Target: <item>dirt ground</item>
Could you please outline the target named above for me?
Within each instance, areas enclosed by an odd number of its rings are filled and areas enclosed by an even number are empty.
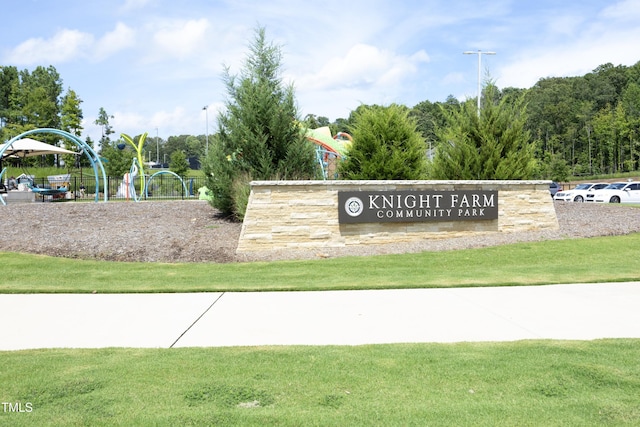
[[[602,205],[555,202],[560,229],[525,233],[498,233],[464,238],[428,240],[408,244],[289,250],[239,255],[235,254],[241,229],[241,223],[228,221],[205,201],[157,201],[151,202],[100,202],[28,203],[0,206],[4,222],[0,238],[0,251],[42,254],[60,257],[122,261],[161,262],[207,262],[218,263],[327,258],[341,256],[366,255],[459,249],[490,246],[525,241],[574,238],[626,234],[640,231],[640,209],[618,205]]]

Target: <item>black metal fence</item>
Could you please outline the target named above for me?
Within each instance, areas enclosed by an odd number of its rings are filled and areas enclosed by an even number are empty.
[[[116,199],[123,200],[127,199],[148,200],[181,199],[198,199],[200,195],[198,190],[205,186],[205,177],[183,177],[179,178],[170,174],[161,174],[146,178],[142,184],[139,178],[134,178],[133,182],[129,183],[121,177],[107,177],[108,200]],[[96,189],[98,187],[98,200],[103,202],[105,187],[102,177],[96,187],[95,175],[85,175],[81,176],[71,175],[67,182],[58,181],[52,184],[48,178],[33,178],[33,185],[40,188],[52,188],[65,187],[69,191],[48,198],[57,199],[64,198],[68,200],[95,200]]]

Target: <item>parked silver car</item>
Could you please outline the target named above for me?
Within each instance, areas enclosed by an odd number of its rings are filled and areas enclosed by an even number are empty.
[[[562,190],[562,186],[558,183],[554,181],[550,184],[549,188],[552,199],[557,193],[558,192]]]

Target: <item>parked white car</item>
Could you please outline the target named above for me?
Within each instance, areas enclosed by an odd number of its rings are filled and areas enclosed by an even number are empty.
[[[565,190],[557,192],[554,197],[554,200],[570,202],[582,202],[586,201],[589,195],[593,196],[595,190],[599,190],[604,188],[610,184],[608,183],[581,183],[574,188],[569,190]]]
[[[595,192],[594,201],[598,203],[640,203],[640,182],[620,182],[616,183],[613,183],[601,190]]]

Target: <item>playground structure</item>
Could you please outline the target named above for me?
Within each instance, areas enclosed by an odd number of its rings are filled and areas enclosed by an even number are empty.
[[[65,131],[49,128],[41,128],[27,131],[13,138],[4,144],[0,144],[0,159],[52,154],[67,154],[84,155],[88,158],[94,173],[95,188],[91,191],[95,193],[95,202],[100,201],[101,194],[105,202],[109,200],[108,179],[101,159],[92,147],[78,137]],[[124,140],[133,146],[137,155],[132,161],[131,169],[123,178],[124,185],[120,184],[119,193],[122,189],[125,198],[131,198],[137,202],[149,197],[149,183],[158,175],[168,174],[178,179],[181,187],[187,197],[194,194],[192,190],[188,190],[182,178],[170,171],[160,171],[152,175],[147,182],[142,163],[142,148],[146,133],[138,141],[138,145],[127,135],[122,135]],[[70,174],[48,176],[48,185],[38,186],[34,184],[34,179],[26,176],[20,185],[23,191],[10,191],[12,198],[27,201],[33,201],[35,196],[41,196],[43,201],[46,199],[67,198],[71,195]],[[59,136],[71,142],[80,148],[79,152],[72,151],[31,139],[26,137],[35,134],[51,134]],[[0,182],[4,182],[6,167],[0,171]],[[136,177],[140,178],[139,190],[137,192],[134,184]],[[6,205],[5,197],[0,197],[0,205]],[[126,144],[119,144],[118,148],[123,149]],[[84,186],[80,188],[84,196]]]
[[[30,190],[38,195],[42,196],[43,201],[45,197],[58,198],[65,198],[68,193],[69,195],[70,185],[70,174],[64,174],[62,175],[53,175],[48,177],[49,186],[46,188],[31,187]]]
[[[143,149],[144,143],[148,134],[149,133],[145,132],[139,137],[137,145],[133,138],[126,134],[122,133],[121,136],[124,141],[128,144],[132,146],[136,153],[137,157],[133,160],[131,168],[130,173],[132,173],[135,165],[137,167],[136,171],[140,178],[140,196],[144,193],[145,186],[144,161]],[[121,151],[126,146],[123,144],[118,144],[118,147]],[[135,201],[140,201],[138,200],[134,198]],[[137,166],[135,164],[137,159]]]
[[[129,173],[125,174],[116,194],[117,197],[134,200],[136,202],[142,201],[143,197],[147,200],[150,196],[149,191],[152,182],[155,177],[161,175],[170,175],[178,179],[180,182],[184,195],[193,195],[193,191],[188,190],[186,185],[181,177],[172,171],[162,170],[151,175],[148,180],[147,180],[143,170],[139,163],[138,159],[134,158]],[[135,182],[138,175],[140,177],[142,192],[138,193],[136,190]]]
[[[137,202],[141,201],[143,196],[147,199],[149,198],[149,190],[150,184],[155,176],[164,174],[168,174],[177,178],[181,183],[185,196],[190,194],[182,178],[174,172],[164,170],[157,172],[150,176],[148,182],[144,171],[143,152],[143,147],[148,133],[146,132],[139,137],[137,145],[129,135],[121,134],[121,137],[125,140],[127,144],[131,145],[136,152],[137,156],[132,160],[132,164],[129,173],[125,175],[118,191],[118,195],[124,195],[127,199],[130,197]],[[134,183],[137,176],[140,180],[140,192],[137,194]],[[117,147],[123,150],[125,145],[122,144]]]
[[[141,201],[142,195],[146,188],[146,181],[144,171],[137,158],[133,158],[129,172],[124,174],[122,182],[117,191],[116,196],[127,199],[132,199],[137,202]],[[135,181],[139,174],[140,175],[141,185],[141,190],[140,194],[137,193],[135,187]]]
[[[331,136],[330,128],[325,126],[320,128],[307,130],[306,138],[316,145],[316,159],[322,170],[324,180],[337,178],[337,165],[340,160],[344,158],[352,142],[352,137],[348,134],[344,132],[338,132],[335,136]]]
[[[104,202],[108,201],[107,178],[102,161],[93,148],[76,136],[68,132],[51,128],[40,128],[24,132],[11,139],[5,144],[0,145],[0,159],[4,158],[6,153],[17,153],[22,152],[24,156],[28,155],[51,154],[50,150],[57,148],[56,153],[63,149],[48,144],[40,143],[50,148],[44,148],[39,151],[35,151],[26,149],[17,149],[20,145],[20,140],[30,135],[37,134],[51,134],[59,136],[66,139],[74,144],[82,150],[78,153],[72,152],[68,150],[63,150],[69,153],[78,154],[84,154],[89,160],[94,173],[96,186],[95,197],[95,201],[99,202],[100,186],[100,180],[99,173],[101,173],[103,181],[103,186]],[[66,194],[67,188],[57,187],[46,189],[41,189],[40,194],[44,196],[49,195],[60,194],[63,190]],[[7,168],[3,168],[0,174],[0,181],[2,180]],[[4,198],[0,197],[0,204],[6,205]]]
[[[171,175],[177,178],[181,183],[184,193],[182,194],[191,195],[192,195],[192,191],[188,191],[183,179],[178,175],[171,171],[163,170],[157,172],[150,176],[149,180],[146,182],[145,189],[145,197],[149,199],[149,191],[150,185],[153,179],[157,176],[166,174]]]
[[[34,141],[47,147],[38,152],[33,150],[24,150],[22,155],[69,154],[83,155],[87,157],[92,168],[95,181],[94,199],[97,203],[102,195],[104,203],[109,200],[108,180],[102,160],[93,148],[78,137],[66,131],[50,128],[40,128],[27,131],[11,139],[5,144],[0,144],[0,159],[11,156],[15,157],[20,141],[30,135],[39,134],[51,134],[59,136],[71,142],[79,148],[79,152],[70,151],[52,145]],[[149,198],[150,183],[156,176],[166,174],[171,175],[179,180],[185,195],[190,196],[194,195],[192,181],[188,189],[183,179],[173,172],[164,170],[155,173],[147,179],[143,165],[143,147],[147,132],[139,137],[137,144],[129,135],[121,134],[125,143],[118,144],[118,149],[124,149],[127,144],[131,145],[136,152],[136,156],[133,160],[129,173],[125,175],[116,193],[118,197],[130,198],[137,202]],[[337,179],[337,163],[345,157],[346,153],[352,142],[352,138],[349,134],[341,132],[332,137],[329,127],[307,130],[305,137],[316,145],[316,158],[323,174],[323,179]],[[62,175],[49,177],[49,186],[39,187],[32,185],[28,187],[31,192],[45,198],[56,198],[68,196],[70,189],[70,182],[68,173],[65,180]],[[0,172],[0,182],[4,181],[5,167]],[[139,192],[135,187],[136,177],[140,179]],[[0,205],[6,205],[5,197],[0,197]],[[80,187],[83,195],[85,187]]]
[[[35,200],[35,194],[42,196],[43,201],[45,197],[54,198],[65,197],[69,187],[69,183],[68,175],[60,175],[50,176],[48,185],[41,187],[34,185],[33,177],[22,173],[17,179],[13,177],[9,180],[9,190],[22,190],[22,192],[9,191],[5,190],[7,199],[14,200]],[[2,145],[3,153],[1,158],[17,158],[22,159],[28,157],[51,154],[65,154],[78,155],[79,153],[45,143],[29,138],[22,138],[13,142]],[[4,168],[0,174],[0,178],[7,172]],[[29,190],[33,195],[23,194],[25,190]],[[2,203],[6,202],[3,197]]]

